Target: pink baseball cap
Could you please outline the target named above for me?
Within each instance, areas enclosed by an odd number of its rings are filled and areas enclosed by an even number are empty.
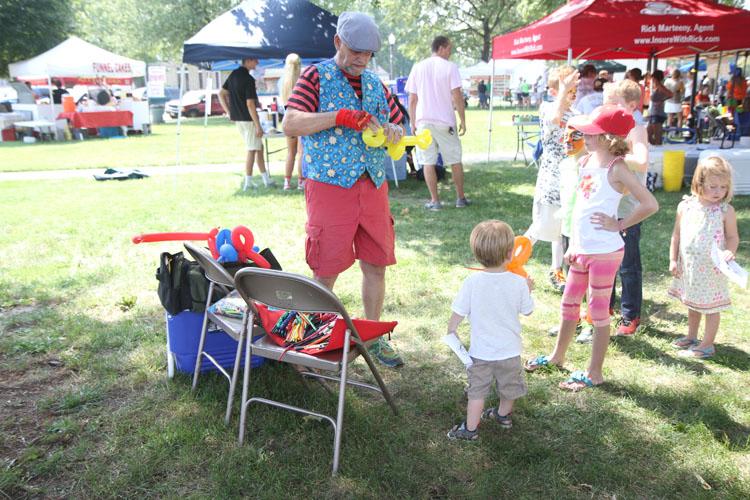
[[[575,116],[568,120],[567,125],[587,135],[610,134],[625,137],[635,125],[632,115],[623,108],[618,106],[609,105],[605,105],[596,108],[591,114]]]

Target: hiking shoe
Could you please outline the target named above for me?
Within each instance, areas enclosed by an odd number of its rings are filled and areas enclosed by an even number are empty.
[[[470,431],[466,428],[466,423],[462,422],[460,425],[456,425],[448,431],[447,436],[449,439],[454,440],[458,439],[472,441],[478,439],[478,430]]]
[[[506,415],[500,415],[497,408],[493,407],[484,410],[481,415],[481,420],[493,419],[499,424],[501,428],[506,429],[512,428],[512,423],[511,412]]]
[[[592,343],[593,339],[594,329],[592,325],[587,323],[582,326],[580,334],[575,339],[577,343],[585,344]]]
[[[442,203],[439,201],[436,202],[430,201],[426,203],[425,202],[424,208],[428,210],[434,211],[438,211],[442,209]]]
[[[617,329],[614,336],[623,337],[630,337],[634,336],[640,324],[640,318],[635,318],[631,320],[623,317],[620,321]]]
[[[464,208],[470,205],[471,205],[471,201],[464,197],[465,198],[460,198],[456,200],[455,207],[458,208]]]
[[[562,269],[557,269],[549,271],[549,281],[552,287],[558,292],[563,293],[564,291],[566,281],[564,273]]]
[[[403,365],[404,363],[402,359],[393,347],[384,338],[380,337],[368,349],[369,353],[374,357],[382,364],[390,368],[395,368]]]

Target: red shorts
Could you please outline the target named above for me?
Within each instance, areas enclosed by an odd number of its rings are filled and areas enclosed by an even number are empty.
[[[395,234],[389,206],[387,181],[378,190],[366,174],[350,188],[341,187],[308,179],[305,184],[305,192],[308,220],[306,226],[306,261],[317,277],[329,277],[337,275],[349,268],[358,259],[369,264],[382,267],[395,264]]]

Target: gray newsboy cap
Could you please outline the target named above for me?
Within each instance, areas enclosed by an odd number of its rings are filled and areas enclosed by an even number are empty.
[[[381,44],[381,38],[377,27],[372,17],[364,13],[347,11],[342,13],[338,18],[337,29],[337,33],[343,42],[350,48],[355,51],[362,52],[376,52],[380,50]]]

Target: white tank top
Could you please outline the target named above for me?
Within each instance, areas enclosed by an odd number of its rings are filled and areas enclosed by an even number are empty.
[[[582,157],[573,213],[573,234],[571,240],[571,248],[574,253],[581,254],[601,254],[613,252],[622,248],[624,244],[619,232],[598,229],[591,223],[590,218],[594,213],[601,212],[616,218],[618,208],[622,195],[611,186],[608,180],[608,174],[614,163],[623,157],[614,158],[605,168],[597,166],[587,166],[590,155]]]

